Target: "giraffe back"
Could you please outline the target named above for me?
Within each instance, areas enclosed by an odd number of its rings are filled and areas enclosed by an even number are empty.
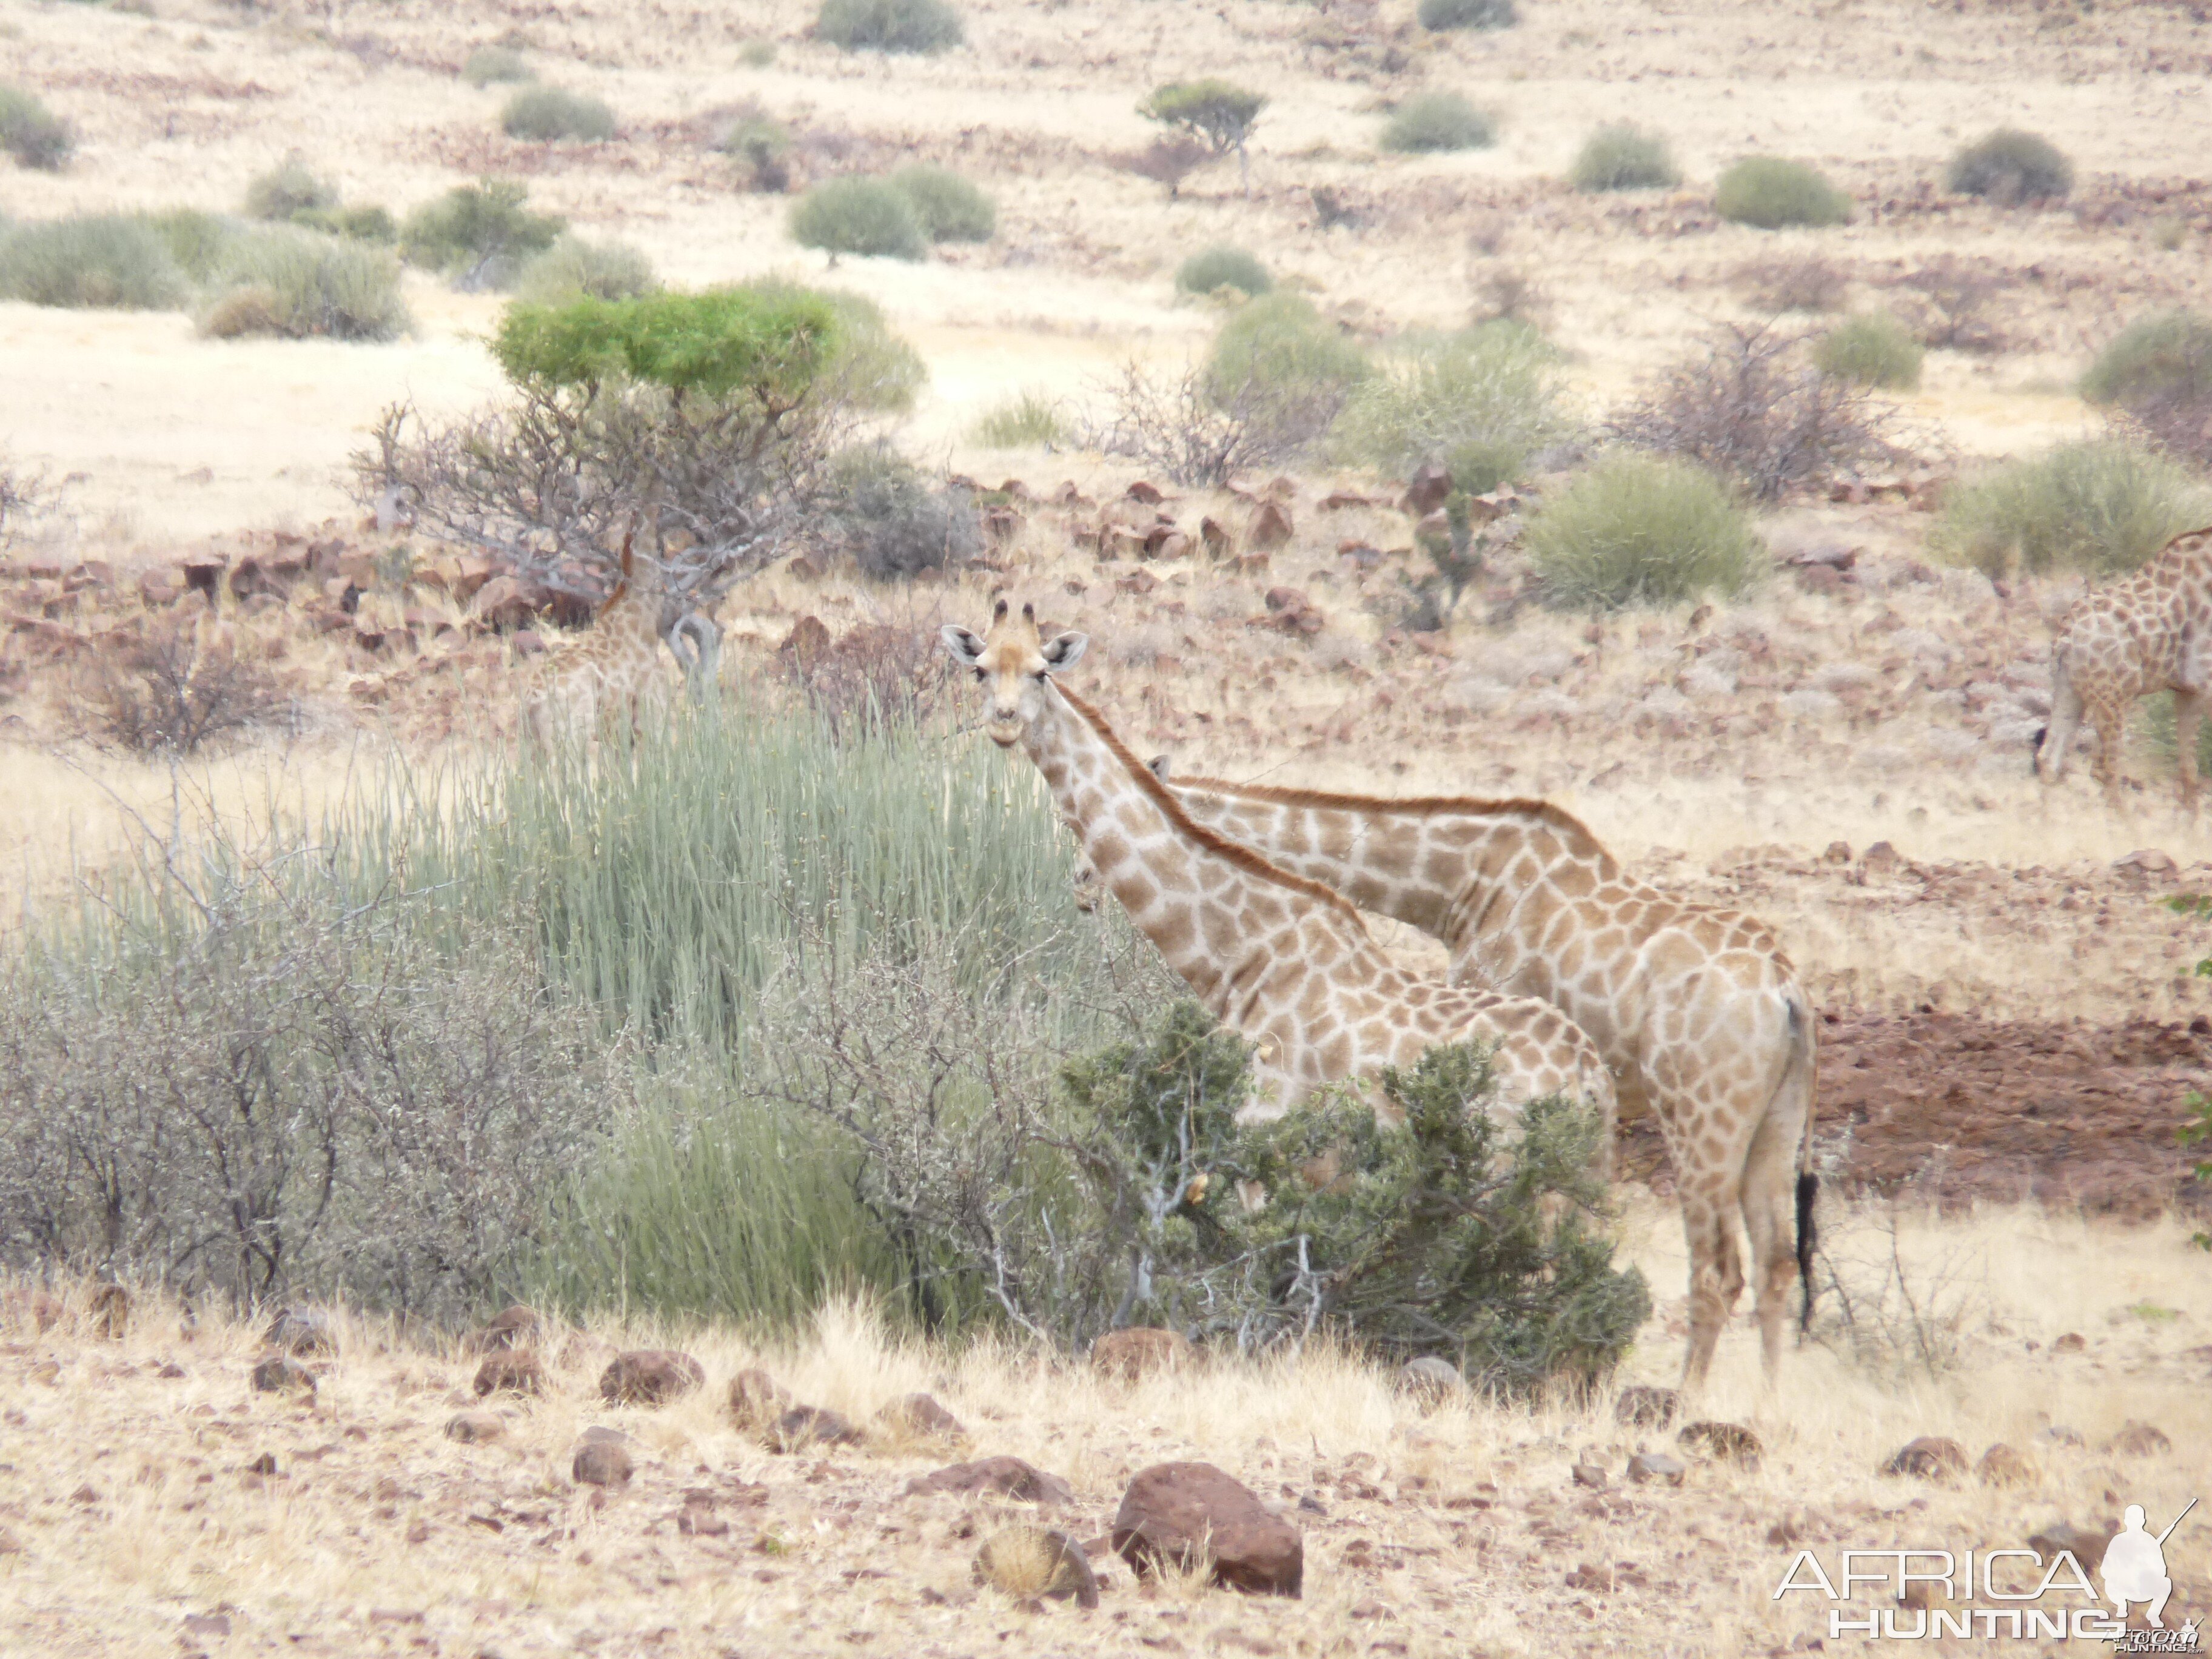
[[[2090,592],[2075,605],[2063,621],[2054,648],[2054,659],[2074,688],[2091,702],[2130,701],[2166,688],[2212,689],[2205,653],[2212,638],[2212,527],[2179,535],[2136,573]]]

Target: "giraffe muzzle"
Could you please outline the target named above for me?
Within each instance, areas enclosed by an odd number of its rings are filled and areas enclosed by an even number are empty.
[[[1024,723],[1018,711],[994,709],[989,717],[987,729],[991,738],[1003,748],[1011,748],[1020,739]]]

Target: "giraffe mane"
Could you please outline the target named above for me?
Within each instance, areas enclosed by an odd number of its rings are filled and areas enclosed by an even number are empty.
[[[1547,800],[1534,798],[1388,797],[1235,782],[1212,777],[1174,777],[1171,785],[1293,807],[1355,810],[1380,810],[1416,817],[1458,814],[1492,817],[1514,816],[1535,818],[1610,864],[1617,864],[1616,859],[1582,820]]]
[[[1365,938],[1365,922],[1357,908],[1332,887],[1282,869],[1258,854],[1192,821],[1169,787],[1124,744],[1101,712],[1055,680],[1051,685],[1079,715],[1090,725],[1139,790],[1150,798],[1180,836],[1255,877],[1316,900],[1350,921]]]

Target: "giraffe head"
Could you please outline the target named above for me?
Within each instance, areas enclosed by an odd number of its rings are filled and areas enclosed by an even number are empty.
[[[1011,615],[1006,600],[998,600],[988,635],[981,638],[963,626],[946,625],[941,634],[948,652],[989,689],[990,704],[988,729],[993,739],[1005,748],[1016,744],[1044,708],[1043,688],[1048,676],[1076,663],[1088,644],[1086,635],[1064,632],[1049,641],[1042,641],[1031,605],[1025,603],[1018,619]]]

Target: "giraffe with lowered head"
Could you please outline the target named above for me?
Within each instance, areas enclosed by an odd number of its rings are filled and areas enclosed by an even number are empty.
[[[1766,1377],[1778,1373],[1788,1288],[1793,1276],[1806,1276],[1808,1316],[1815,1181],[1806,1167],[1814,1095],[1815,1037],[1810,1006],[1787,956],[1761,923],[1740,913],[1683,902],[1630,876],[1581,822],[1543,800],[1382,798],[1170,778],[1167,786],[1190,821],[1350,900],[1431,934],[1449,946],[1455,979],[1545,1000],[1588,1033],[1616,1074],[1623,1110],[1656,1113],[1675,1174],[1691,1261],[1691,1330],[1684,1376],[1689,1387],[1703,1382],[1722,1329],[1745,1285],[1735,1213],[1748,1232]],[[1790,1238],[1794,1177],[1796,1240]]]
[[[988,689],[989,735],[1004,748],[1019,744],[1038,767],[1096,876],[1214,1016],[1255,1045],[1262,1099],[1246,1109],[1248,1116],[1280,1116],[1325,1083],[1370,1079],[1386,1066],[1410,1066],[1431,1046],[1478,1038],[1492,1043],[1500,1116],[1555,1093],[1599,1109],[1610,1142],[1615,1097],[1611,1079],[1591,1042],[1552,1006],[1407,972],[1390,962],[1371,939],[1356,910],[1329,889],[1287,872],[1190,822],[1163,782],[1125,746],[1100,713],[1062,686],[1056,677],[1080,659],[1087,637],[1066,632],[1044,641],[1027,605],[1018,617],[1000,600],[987,638],[956,625],[943,629],[947,650]]]

